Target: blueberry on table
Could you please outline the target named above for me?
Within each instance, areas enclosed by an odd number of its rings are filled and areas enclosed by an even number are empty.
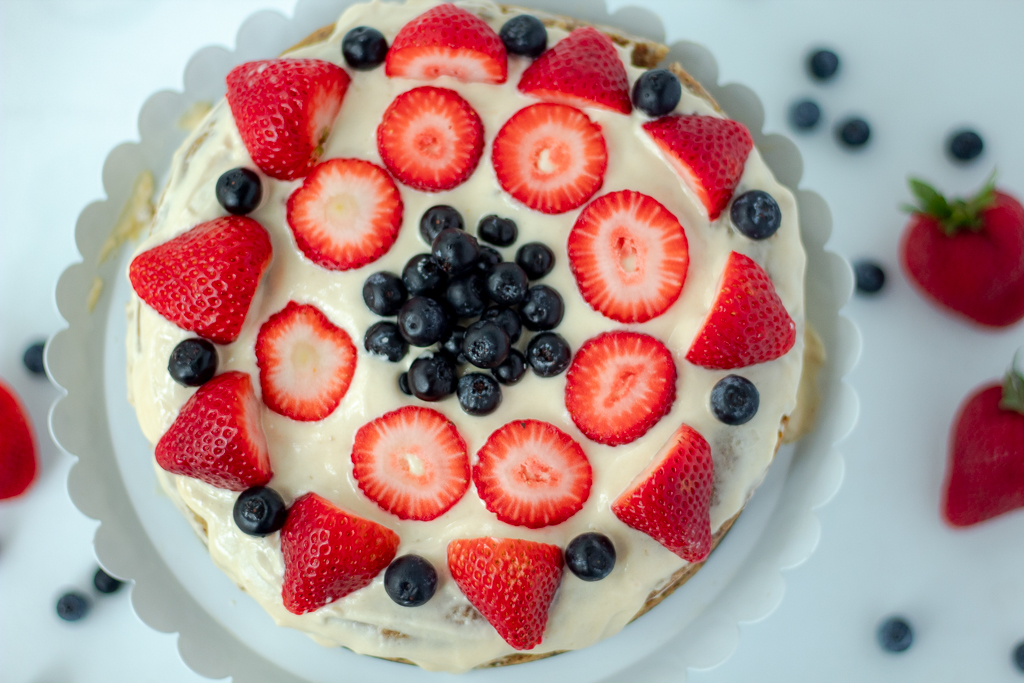
[[[503,262],[503,257],[497,250],[487,245],[479,245],[480,253],[476,263],[476,270],[485,277],[490,274],[493,269],[499,264]]]
[[[32,344],[25,349],[22,360],[24,365],[29,372],[36,375],[45,375],[44,354],[45,346],[45,342],[40,341]]]
[[[97,568],[93,578],[93,585],[98,592],[104,594],[112,594],[118,591],[122,587],[123,582],[111,576],[101,568]]]
[[[364,348],[368,353],[385,359],[391,362],[397,362],[405,356],[408,350],[408,345],[399,328],[394,322],[382,321],[371,326],[367,331],[364,337]]]
[[[444,271],[450,276],[455,276],[469,269],[479,259],[480,249],[477,239],[462,230],[453,228],[446,228],[437,234],[432,243],[432,254]]]
[[[552,288],[545,285],[536,285],[528,290],[526,298],[520,307],[520,312],[524,327],[532,331],[540,331],[554,329],[561,321],[564,314],[564,303],[558,292]]]
[[[571,361],[572,353],[566,340],[556,333],[550,332],[544,332],[533,337],[528,345],[526,356],[529,364],[533,371],[540,377],[554,377],[567,369]]]
[[[492,373],[500,384],[507,385],[513,385],[519,382],[525,375],[527,367],[526,357],[516,349],[512,348],[504,362],[492,369]]]
[[[614,567],[616,558],[615,548],[610,539],[605,535],[593,532],[588,532],[575,537],[565,549],[565,560],[568,567],[577,577],[585,581],[597,581],[607,577]]]
[[[1012,662],[1019,671],[1024,672],[1024,642],[1020,642],[1014,649],[1012,653]]]
[[[388,49],[388,45],[382,33],[372,27],[360,26],[349,30],[344,37],[342,43],[342,54],[347,64],[352,68],[359,70],[370,70],[384,62]]]
[[[881,623],[877,632],[878,641],[882,648],[890,652],[897,653],[904,652],[913,644],[913,632],[909,623],[901,617],[891,617]]]
[[[509,353],[511,346],[508,334],[497,322],[490,320],[479,320],[467,328],[463,343],[463,352],[467,360],[475,366],[486,369],[495,368],[505,361]]]
[[[430,600],[436,591],[438,580],[436,570],[428,560],[416,555],[406,555],[396,558],[386,569],[384,577],[384,584],[386,592],[393,601],[402,606],[411,607],[421,606]]]
[[[761,240],[770,237],[776,233],[781,224],[782,217],[780,208],[776,201],[769,193],[759,190],[752,190],[742,194],[734,200],[730,212],[731,219],[738,231],[747,237],[754,240]]]
[[[983,141],[979,134],[972,130],[968,129],[962,129],[953,133],[950,137],[947,145],[949,154],[956,160],[961,161],[969,161],[974,159],[982,154],[984,147]]]
[[[802,100],[793,104],[789,113],[789,119],[794,128],[801,130],[810,130],[817,126],[821,117],[821,110],[818,104],[811,100]]]
[[[529,280],[526,273],[518,264],[506,262],[496,265],[486,280],[486,288],[487,294],[491,301],[501,306],[513,306],[519,304],[526,298],[529,285]]]
[[[808,58],[808,68],[812,76],[819,80],[827,80],[832,78],[838,71],[840,64],[839,56],[833,51],[826,49],[820,49],[811,53]]]
[[[526,273],[530,280],[540,279],[550,272],[554,265],[554,254],[551,249],[542,243],[532,242],[523,245],[516,251],[515,261]]]
[[[863,118],[853,117],[842,121],[837,128],[837,134],[839,139],[845,146],[853,148],[862,147],[869,141],[871,133],[870,126]]]
[[[477,232],[480,239],[496,246],[505,247],[512,245],[518,237],[518,229],[515,221],[492,214],[482,218],[478,224]]]
[[[497,323],[505,330],[509,337],[511,344],[517,342],[521,336],[522,328],[522,321],[520,317],[513,309],[493,307],[485,310],[481,317],[482,320],[492,320]]]
[[[56,611],[58,616],[63,620],[71,622],[79,620],[86,616],[91,606],[90,600],[85,596],[77,592],[72,591],[67,593],[60,597],[56,605]]]
[[[446,229],[453,229],[464,230],[464,222],[460,213],[453,207],[446,205],[437,205],[428,209],[421,218],[419,229],[422,237],[428,245],[432,243],[439,233]]]
[[[447,283],[448,277],[437,260],[428,254],[417,254],[410,259],[403,268],[402,280],[407,292],[411,296],[442,291]]]
[[[434,299],[423,296],[414,296],[405,303],[398,314],[398,327],[403,338],[412,346],[424,347],[429,346],[443,339],[447,334],[451,325],[448,313],[442,305]]]
[[[457,396],[461,407],[468,415],[486,415],[492,413],[500,405],[502,397],[500,385],[495,378],[490,375],[476,372],[464,374],[457,382]]]
[[[235,502],[233,509],[233,519],[240,530],[247,535],[256,536],[265,536],[280,530],[283,526],[287,518],[287,508],[280,494],[268,487],[262,486],[254,486],[241,492]]]
[[[644,73],[638,78],[633,87],[631,96],[634,106],[652,117],[658,117],[672,112],[681,100],[682,90],[681,84],[677,76],[667,69],[654,69]]]
[[[874,294],[880,291],[884,287],[885,281],[885,271],[876,263],[869,260],[859,260],[853,264],[857,292],[868,294]]]
[[[392,316],[397,314],[406,299],[407,291],[400,277],[390,272],[378,272],[369,276],[364,283],[362,294],[364,302],[371,311],[380,316]]]
[[[401,392],[406,395],[410,396],[414,395],[409,384],[408,373],[404,372],[399,375],[398,380],[398,385]]]
[[[170,356],[168,364],[168,371],[173,380],[184,386],[195,387],[200,386],[212,379],[216,372],[218,363],[216,348],[211,342],[203,339],[194,338],[184,340],[175,346]]]
[[[726,424],[735,426],[744,424],[754,417],[759,407],[759,393],[755,385],[746,378],[736,375],[729,375],[717,382],[713,388],[710,397],[710,404],[712,412],[717,419]]]
[[[455,313],[455,317],[460,319],[477,317],[484,311],[487,302],[486,283],[482,275],[476,271],[469,274],[454,278],[449,284],[445,294],[445,299]]]
[[[218,179],[215,188],[216,199],[228,213],[235,215],[245,215],[250,213],[258,207],[262,198],[262,187],[260,179],[257,173],[247,168],[241,167],[224,172]]]
[[[541,55],[547,47],[547,36],[546,29],[542,22],[532,15],[522,14],[508,20],[500,30],[499,35],[508,53],[535,58]]]
[[[424,354],[415,360],[410,367],[407,378],[410,390],[418,398],[425,401],[438,401],[454,393],[456,382],[456,366],[454,360],[449,354],[442,352]]]

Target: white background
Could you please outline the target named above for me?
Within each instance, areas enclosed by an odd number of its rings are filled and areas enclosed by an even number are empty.
[[[940,313],[912,291],[895,264],[908,174],[920,175],[955,193],[971,191],[997,166],[1002,187],[1024,197],[1024,3],[1009,0],[633,0],[663,16],[669,42],[685,38],[705,44],[717,57],[722,79],[752,86],[766,106],[766,130],[791,133],[805,157],[804,186],[823,194],[833,210],[835,225],[830,248],[852,259],[868,255],[885,264],[890,281],[880,297],[855,299],[846,310],[864,333],[864,354],[850,379],[861,398],[861,418],[854,434],[841,445],[847,463],[845,483],[836,498],[819,512],[823,539],[810,561],[786,574],[787,595],[772,617],[743,627],[738,650],[724,665],[689,676],[696,683],[763,681],[1024,681],[1011,665],[1010,651],[1024,636],[1024,513],[1013,513],[971,529],[954,531],[942,525],[937,512],[949,427],[959,401],[974,387],[1001,375],[1016,348],[1024,345],[1024,322],[1001,332],[982,331]],[[0,0],[0,376],[19,392],[32,413],[41,446],[42,472],[33,490],[19,501],[0,503],[0,683],[201,682],[179,661],[173,636],[155,633],[132,615],[126,591],[97,600],[89,617],[72,625],[58,620],[53,609],[57,597],[68,588],[90,591],[94,563],[91,540],[95,525],[72,506],[64,489],[70,457],[57,453],[45,433],[46,412],[57,391],[25,371],[19,358],[25,345],[62,327],[51,294],[57,275],[78,256],[72,237],[76,215],[88,202],[102,197],[100,173],[106,153],[119,142],[136,138],[136,115],[147,96],[158,89],[179,89],[187,57],[207,43],[233,45],[235,30],[248,14],[264,7],[290,13],[295,0]],[[981,160],[956,167],[942,155],[946,133],[965,122],[977,128],[988,146]],[[915,645],[901,656],[883,653],[874,640],[875,625],[889,613],[905,614],[915,628]],[[872,124],[872,143],[860,152],[843,151],[834,141],[830,125],[850,112],[865,116]],[[801,60],[816,45],[833,46],[844,60],[839,77],[824,86],[808,80]],[[825,124],[806,136],[787,130],[785,110],[797,96],[812,96],[824,106]]]

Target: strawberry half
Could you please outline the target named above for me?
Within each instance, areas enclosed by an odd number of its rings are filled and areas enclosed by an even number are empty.
[[[600,127],[579,110],[571,106],[544,103],[529,106],[517,112],[504,125],[495,138],[492,149],[492,160],[499,184],[510,195],[530,208],[546,214],[558,214],[573,210],[588,201],[601,187],[608,160],[606,144]]]
[[[240,491],[250,487],[266,485],[273,477],[266,440],[261,424],[260,409],[249,374],[232,371],[218,375],[201,387],[183,406],[176,420],[158,442],[155,449],[156,462],[166,471],[200,480],[218,488]]]
[[[281,532],[281,547],[284,564],[282,596],[285,609],[294,614],[304,614],[318,609],[368,585],[394,559],[400,539],[393,531],[377,523],[345,512],[315,493],[306,493],[293,503]]]
[[[26,491],[35,479],[38,468],[38,457],[34,435],[29,417],[14,391],[0,380],[0,500],[12,498],[20,495]]]
[[[578,350],[567,373],[565,396],[565,405],[576,426],[591,440],[613,446],[629,443],[642,436],[670,411],[676,395],[676,368],[670,351],[658,340],[648,335],[634,332],[616,331],[601,334],[586,341]]]
[[[682,425],[648,465],[612,505],[612,512],[627,525],[649,536],[687,562],[702,562],[711,552],[710,503],[713,490],[713,464],[710,447],[705,439],[688,425]]]
[[[680,116],[664,116],[646,123],[642,126],[669,159],[680,176],[684,178],[706,208],[710,221],[717,219],[729,202],[743,174],[746,161],[753,147],[753,140],[748,129],[739,122],[717,117],[696,115]]]
[[[356,433],[352,450],[353,474],[360,489],[382,509],[404,520],[429,521],[445,513],[463,497],[469,485],[470,469],[466,444],[451,421],[436,410],[417,406],[405,406],[386,414],[361,427]]]
[[[505,523],[534,529],[559,524],[578,512],[589,497],[593,478],[591,466],[582,448],[569,436],[549,423],[535,420],[519,420],[507,424],[492,433],[478,453],[472,476],[479,495],[487,508]]]
[[[452,577],[468,600],[487,620],[510,646],[517,650],[530,650],[542,641],[548,617],[549,608],[561,581],[563,561],[561,549],[557,546],[526,540],[486,537],[470,539],[457,539],[450,542],[447,549],[448,564]]]
[[[601,196],[588,205],[579,215],[570,232],[567,248],[571,268],[582,296],[593,309],[613,320],[625,323],[645,322],[664,313],[679,297],[689,265],[688,244],[684,229],[674,215],[653,198],[635,191],[625,190]]]
[[[218,344],[229,344],[238,337],[257,287],[272,257],[271,241],[263,227],[250,217],[226,216],[198,225],[184,233],[135,257],[129,267],[129,278],[136,294],[160,315],[177,326]]]
[[[785,355],[794,346],[796,339],[796,326],[783,304],[766,272],[750,258],[736,252],[731,252],[725,267],[719,291],[703,324],[686,356],[687,360],[696,365],[713,369],[733,369],[770,361]]]
[[[270,177],[282,180],[293,180],[306,175],[322,155],[350,81],[348,74],[337,65],[321,60],[280,58],[245,63],[235,67],[227,76],[227,99],[242,139],[254,163]]]
[[[469,103],[453,90],[428,86],[423,86],[401,94],[388,106],[377,129],[378,151],[386,167],[402,183],[420,191],[437,192],[452,189],[467,180],[476,168],[483,151],[483,125],[478,115]]]
[[[274,314],[262,325],[257,338],[255,349],[263,402],[272,411],[298,421],[318,421],[333,413],[348,390],[356,368],[357,352],[348,333],[332,324],[325,314],[314,306],[290,301],[285,308]]]
[[[593,27],[583,27],[576,29],[545,52],[524,71],[517,86],[520,91],[538,98],[579,106],[596,106],[629,115],[632,108],[629,92],[629,82],[625,67],[614,43],[605,35]]]
[[[500,38],[486,22],[462,8],[446,2],[437,6],[418,16],[403,27],[396,36],[387,54],[385,68],[386,76],[425,80],[433,80],[441,76],[450,76],[462,82],[503,83],[507,80],[507,58],[505,46]]]
[[[366,160],[336,158],[317,165],[304,181],[289,197],[287,203],[287,222],[302,253],[316,264],[328,270],[342,271],[361,267],[376,260],[387,253],[396,240],[401,224],[404,208],[399,191],[385,170]]]

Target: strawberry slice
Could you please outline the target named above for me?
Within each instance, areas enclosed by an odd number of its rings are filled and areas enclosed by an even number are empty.
[[[589,497],[592,481],[592,468],[582,448],[569,436],[549,423],[535,420],[520,420],[506,424],[493,432],[477,455],[477,462],[473,469],[473,480],[486,507],[504,523],[534,529],[559,524],[578,512]]]
[[[348,390],[356,367],[356,349],[348,333],[332,324],[325,314],[314,306],[290,301],[285,308],[271,316],[262,326],[257,337],[255,349],[263,402],[272,411],[298,421],[319,421],[333,413]]]
[[[545,52],[524,71],[517,86],[519,90],[535,97],[581,107],[596,106],[629,115],[632,108],[629,92],[629,82],[625,67],[617,49],[608,37],[593,27],[583,27],[576,29]]]
[[[689,563],[703,561],[711,551],[710,502],[713,490],[713,462],[709,445],[701,435],[689,426],[683,424],[668,442],[611,506],[612,512],[627,525],[647,535]]]
[[[14,391],[0,380],[0,500],[12,498],[20,495],[26,491],[35,479],[38,468],[38,457],[34,435],[29,417]]]
[[[250,487],[266,485],[273,477],[266,440],[261,424],[259,405],[249,375],[242,372],[232,371],[218,375],[201,387],[183,406],[176,420],[158,442],[155,451],[156,461],[165,471],[201,480],[217,488],[240,491]]]
[[[487,620],[510,646],[517,650],[529,650],[541,643],[546,626],[550,605],[561,582],[563,561],[560,547],[528,540],[486,537],[470,539],[457,539],[450,542],[447,549],[448,565],[453,579],[470,602]]]
[[[306,493],[293,503],[281,532],[281,547],[284,564],[282,595],[285,608],[294,615],[314,611],[368,585],[394,559],[400,539],[393,531],[377,523],[345,512],[315,493]]]
[[[404,520],[429,521],[445,513],[463,497],[469,485],[470,470],[466,444],[451,421],[436,410],[417,406],[405,406],[386,414],[361,427],[356,433],[352,450],[353,474],[361,490],[380,507]]]
[[[469,103],[453,90],[428,86],[423,86],[401,94],[388,106],[377,129],[378,150],[386,167],[402,183],[420,191],[437,192],[452,189],[467,180],[476,168],[483,151],[483,125],[479,116]]]
[[[130,265],[129,278],[136,294],[160,315],[177,326],[218,344],[229,344],[238,337],[259,282],[271,260],[272,250],[270,239],[261,225],[251,218],[239,216],[226,216],[198,225],[184,233],[135,257]]]
[[[567,248],[571,268],[582,296],[592,308],[611,319],[623,323],[645,322],[664,313],[679,297],[689,265],[688,244],[684,229],[674,215],[653,198],[635,191],[625,190],[607,194],[596,199],[581,212],[570,232]]]
[[[749,257],[732,251],[727,261],[722,278],[719,292],[703,324],[686,356],[687,360],[696,365],[713,369],[733,369],[770,361],[785,355],[794,346],[796,339],[796,327],[778,295],[767,273]]]
[[[629,443],[642,436],[670,411],[676,395],[676,368],[670,351],[658,340],[648,335],[634,332],[614,331],[601,334],[585,342],[577,352],[567,373],[565,396],[565,405],[576,426],[591,440],[613,446]]]
[[[464,9],[446,2],[437,6],[418,16],[403,27],[396,36],[387,54],[385,68],[386,76],[425,80],[433,80],[441,76],[450,76],[462,82],[503,83],[507,80],[507,58],[505,46],[500,38],[486,22]]]
[[[696,115],[680,116],[664,116],[642,125],[668,158],[681,177],[685,179],[707,210],[710,220],[717,219],[729,202],[743,174],[746,160],[753,147],[753,141],[748,129],[739,122],[717,117]]]
[[[517,112],[502,127],[493,143],[492,160],[499,184],[510,195],[532,209],[547,214],[559,214],[578,208],[590,199],[601,186],[608,161],[607,149],[600,127],[579,110],[566,105],[541,103],[529,106]]]
[[[361,267],[376,260],[387,253],[396,240],[403,216],[403,205],[398,189],[385,170],[364,160],[335,158],[318,165],[305,179],[302,185],[289,196],[287,203],[287,220],[298,247],[311,261],[328,270],[342,271]]]
[[[243,142],[254,163],[270,177],[282,180],[294,180],[307,174],[321,157],[339,111],[350,80],[348,74],[336,65],[322,60],[281,58],[244,63],[236,67],[227,75],[227,99]]]

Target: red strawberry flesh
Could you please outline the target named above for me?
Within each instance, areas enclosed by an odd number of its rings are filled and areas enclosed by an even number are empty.
[[[35,479],[38,468],[38,458],[35,440],[31,422],[26,411],[12,388],[0,381],[0,500],[14,498],[24,493]]]

